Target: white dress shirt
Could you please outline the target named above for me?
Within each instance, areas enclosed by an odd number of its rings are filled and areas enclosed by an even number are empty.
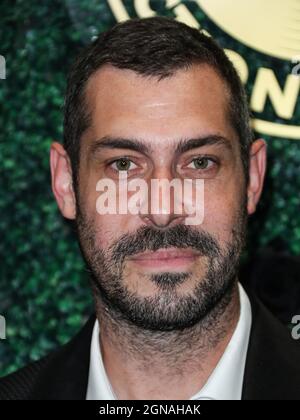
[[[206,383],[198,393],[193,396],[190,400],[241,400],[244,374],[252,320],[251,306],[247,294],[239,283],[240,305],[240,315],[238,323],[232,337],[221,358]],[[92,336],[90,362],[88,385],[86,399],[89,400],[116,400],[115,396],[105,370],[101,353],[99,335],[99,322],[96,320]]]

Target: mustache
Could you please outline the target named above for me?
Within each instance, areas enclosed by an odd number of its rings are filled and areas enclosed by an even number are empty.
[[[191,248],[199,252],[204,256],[207,256],[213,258],[218,257],[221,253],[221,249],[216,239],[210,234],[202,230],[197,230],[186,225],[177,225],[167,230],[154,229],[149,227],[141,227],[133,234],[125,234],[112,244],[109,249],[113,259],[118,263],[126,257],[129,257],[142,252],[151,251],[155,252],[160,249],[173,247],[178,248]]]

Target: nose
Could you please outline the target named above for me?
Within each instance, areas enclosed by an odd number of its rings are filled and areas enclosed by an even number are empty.
[[[178,202],[178,195],[176,198],[176,188],[182,188],[181,181],[173,175],[171,171],[164,167],[163,168],[157,169],[152,173],[151,179],[148,180],[148,210],[146,214],[141,214],[140,216],[145,224],[153,226],[157,228],[164,229],[174,225],[182,223],[184,218],[182,202]],[[174,181],[177,182],[177,187],[170,187]],[[177,211],[181,208],[181,213]]]
[[[160,229],[166,229],[177,224],[181,224],[183,220],[183,216],[171,215],[154,215],[148,214],[150,215],[141,215],[141,217],[144,223],[148,226],[153,226]]]

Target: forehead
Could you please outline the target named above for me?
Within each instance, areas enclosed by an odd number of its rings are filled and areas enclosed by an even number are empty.
[[[162,137],[174,138],[213,133],[231,137],[235,135],[228,119],[228,111],[229,93],[225,83],[213,68],[207,65],[195,65],[187,70],[179,70],[170,77],[160,80],[155,77],[147,77],[130,70],[121,70],[107,65],[102,68],[89,79],[86,88],[86,97],[91,117],[91,125],[90,130],[97,138],[108,135],[123,136],[138,136],[145,139],[151,137],[152,141],[161,141]]]

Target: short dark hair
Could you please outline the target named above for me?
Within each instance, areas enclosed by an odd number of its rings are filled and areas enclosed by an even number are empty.
[[[68,76],[64,110],[64,145],[71,161],[74,180],[76,184],[80,153],[80,139],[91,122],[85,95],[85,89],[88,79],[105,64],[109,64],[119,69],[130,69],[141,75],[156,77],[160,80],[172,76],[177,70],[187,69],[194,64],[207,64],[213,67],[229,87],[230,97],[228,113],[231,123],[239,136],[241,148],[241,155],[247,179],[248,181],[249,152],[253,137],[250,122],[250,115],[247,97],[242,83],[233,65],[224,52],[212,38],[195,29],[190,27],[171,18],[163,17],[154,17],[143,19],[132,19],[116,25],[109,30],[99,35],[89,46],[84,49],[75,61]]]

